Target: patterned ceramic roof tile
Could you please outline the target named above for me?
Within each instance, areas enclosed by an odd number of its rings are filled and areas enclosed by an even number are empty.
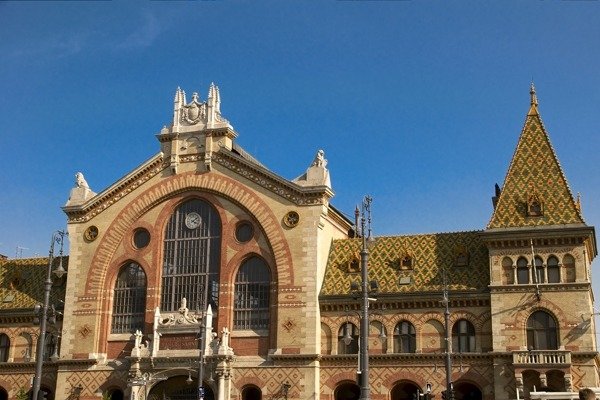
[[[378,237],[369,247],[369,280],[377,280],[380,293],[388,293],[438,291],[442,289],[443,269],[448,268],[449,287],[453,290],[477,291],[486,290],[489,280],[488,251],[476,232],[459,232],[408,236]],[[361,239],[342,239],[333,242],[329,257],[321,296],[350,294],[350,282],[361,282],[359,263],[361,243]],[[411,260],[404,263],[412,265],[403,265],[403,260],[407,257]]]
[[[487,229],[499,228],[543,226],[567,224],[583,224],[584,222],[580,211],[576,204],[566,179],[537,109],[537,100],[533,86],[531,92],[531,107],[528,114],[514,154],[507,173],[501,193]],[[536,196],[542,204],[542,216],[528,216],[527,206],[532,196]]]
[[[43,302],[44,282],[46,277],[48,262],[48,258],[30,258],[28,259],[0,259],[0,310],[23,309],[33,308],[35,304]],[[57,304],[59,299],[64,299],[65,295],[65,290],[64,277],[60,282],[55,278],[55,283],[52,287],[51,291],[50,304]],[[66,270],[68,262],[68,257],[63,257],[63,266]],[[57,266],[60,258],[55,258],[54,262]]]

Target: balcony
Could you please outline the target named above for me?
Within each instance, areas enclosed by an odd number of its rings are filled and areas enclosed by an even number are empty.
[[[522,350],[522,351],[513,351],[513,365],[542,365],[546,366],[571,365],[571,352],[564,350]]]

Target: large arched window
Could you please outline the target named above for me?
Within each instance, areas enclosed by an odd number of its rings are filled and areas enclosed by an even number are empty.
[[[452,329],[453,351],[461,353],[464,352],[475,352],[475,331],[474,327],[472,323],[464,319],[460,319],[454,324]]]
[[[547,271],[548,283],[560,283],[560,269],[559,265],[558,258],[554,256],[550,256],[547,261]]]
[[[132,333],[138,330],[143,330],[145,310],[146,292],[146,276],[140,265],[134,262],[130,262],[121,267],[114,289],[114,297],[111,333]]]
[[[359,331],[356,325],[350,322],[347,322],[340,327],[338,334],[338,354],[358,354]]]
[[[235,287],[234,320],[234,329],[251,330],[263,330],[268,329],[269,324],[270,286],[270,271],[263,259],[253,256],[246,260],[241,266],[236,276]]]
[[[415,328],[413,324],[407,321],[402,321],[398,324],[397,324],[394,330],[394,353],[414,353],[416,350],[416,335]]]
[[[542,311],[537,311],[531,314],[527,322],[527,348],[534,350],[553,350],[558,349],[558,333],[555,319],[548,312]]]
[[[186,298],[188,308],[195,310],[206,308],[205,299],[210,303],[214,314],[218,311],[218,276],[220,257],[221,221],[217,213],[211,205],[205,201],[198,199],[194,199],[184,203],[177,208],[169,220],[165,231],[162,280],[161,311],[174,311],[180,308],[182,299]]]
[[[9,337],[5,334],[0,334],[0,362],[6,362],[8,361],[10,345],[10,341]]]
[[[529,282],[529,272],[527,259],[523,257],[522,257],[518,259],[517,264],[517,280],[518,284],[528,284]]]

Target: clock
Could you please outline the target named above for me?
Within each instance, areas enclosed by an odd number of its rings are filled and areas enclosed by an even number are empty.
[[[196,212],[189,212],[185,217],[185,224],[188,229],[195,229],[199,227],[201,223],[201,216]]]

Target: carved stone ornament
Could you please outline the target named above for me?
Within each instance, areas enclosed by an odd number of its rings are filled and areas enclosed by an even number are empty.
[[[168,314],[167,318],[163,318],[159,320],[159,325],[162,326],[185,325],[198,325],[201,321],[201,317],[196,315],[189,314],[189,310],[187,307],[187,302],[184,297],[181,302],[181,306],[178,311],[178,314]]]
[[[183,106],[181,119],[191,125],[195,125],[202,121],[206,120],[207,110],[207,104],[199,101],[198,93],[194,92],[192,96],[192,101],[188,104]]]
[[[284,216],[283,221],[284,223],[287,227],[292,228],[298,225],[300,218],[299,214],[295,211],[290,211]]]
[[[97,227],[93,225],[91,226],[90,226],[85,230],[83,235],[86,242],[93,242],[98,236],[99,231]]]

